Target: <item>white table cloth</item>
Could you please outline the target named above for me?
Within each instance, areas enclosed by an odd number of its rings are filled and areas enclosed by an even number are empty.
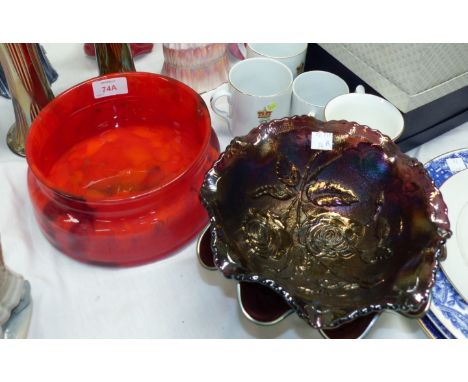
[[[220,272],[210,272],[199,265],[195,252],[195,240],[170,257],[147,265],[128,268],[109,268],[80,263],[62,254],[51,246],[39,230],[33,215],[26,184],[26,160],[11,153],[6,144],[6,134],[14,119],[11,101],[0,97],[0,231],[6,265],[21,274],[32,284],[33,312],[28,338],[321,338],[318,333],[295,315],[291,315],[279,324],[269,327],[257,326],[243,316],[237,302],[235,281],[224,279]],[[55,95],[80,82],[97,75],[97,65],[93,58],[85,56],[82,44],[44,44],[49,60],[60,75],[52,87]],[[372,338],[427,338],[418,322],[387,311],[381,317],[368,336]],[[440,154],[457,148],[468,147],[468,124],[465,124],[414,150],[409,153],[424,162]],[[135,59],[136,70],[159,73],[163,64],[162,47],[156,43],[152,53]],[[224,122],[210,110],[213,126],[218,135],[223,150],[230,140]],[[210,92],[202,96],[209,105]]]

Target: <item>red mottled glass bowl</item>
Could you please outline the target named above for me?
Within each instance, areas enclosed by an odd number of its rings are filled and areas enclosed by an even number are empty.
[[[207,215],[199,200],[198,192],[206,172],[219,153],[218,141],[211,128],[209,112],[202,98],[189,87],[175,80],[151,73],[117,73],[85,81],[61,94],[44,108],[31,126],[26,143],[26,155],[29,167],[28,176],[28,187],[36,218],[42,231],[48,240],[63,253],[83,262],[123,266],[140,264],[159,259],[172,253],[193,238],[207,222]],[[51,170],[66,153],[78,144],[140,124],[145,125],[151,134],[161,126],[176,131],[186,137],[185,143],[161,142],[160,150],[165,150],[166,157],[176,151],[183,152],[191,150],[193,155],[183,169],[163,183],[147,188],[136,188],[135,192],[96,197],[91,194],[77,194],[59,185],[51,176]],[[127,82],[128,92],[96,99],[93,92],[93,82],[100,80],[110,80],[124,76]],[[128,161],[138,160],[143,151],[136,145]],[[115,163],[122,161],[123,153],[115,152]],[[153,163],[153,168],[164,170],[164,163]],[[69,175],[65,173],[62,177],[67,181]]]

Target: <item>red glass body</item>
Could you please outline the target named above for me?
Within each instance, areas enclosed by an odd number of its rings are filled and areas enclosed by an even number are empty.
[[[149,73],[117,73],[84,82],[63,93],[43,109],[31,126],[26,143],[26,155],[29,167],[28,176],[28,187],[37,220],[42,231],[49,241],[65,254],[84,262],[123,266],[140,264],[159,259],[172,253],[192,239],[207,224],[207,215],[199,200],[199,190],[205,174],[219,154],[218,141],[211,128],[209,113],[204,102],[196,92],[176,80]],[[197,154],[183,172],[166,184],[128,196],[88,200],[86,196],[73,195],[57,188],[48,177],[51,168],[68,150],[78,143],[99,135],[110,129],[123,128],[142,123],[157,126],[163,125],[172,126],[189,134],[191,144],[197,148]],[[125,76],[129,93],[95,99],[92,84],[96,80],[111,79]]]

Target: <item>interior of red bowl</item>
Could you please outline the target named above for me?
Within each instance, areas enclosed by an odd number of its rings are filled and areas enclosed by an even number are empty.
[[[26,143],[26,156],[31,170],[42,183],[55,190],[72,196],[76,193],[66,185],[59,184],[51,174],[56,163],[74,147],[97,137],[107,137],[111,140],[117,129],[141,129],[134,136],[134,152],[128,154],[129,160],[134,161],[136,156],[141,155],[148,141],[156,137],[159,146],[148,147],[148,153],[155,153],[166,156],[173,155],[177,148],[186,156],[185,169],[174,170],[172,177],[165,177],[161,183],[150,184],[149,188],[136,190],[132,196],[147,192],[151,189],[160,188],[188,171],[203,154],[211,134],[209,113],[202,99],[189,87],[175,80],[151,73],[118,73],[89,80],[80,84],[61,94],[43,109],[32,125]],[[128,91],[118,94],[97,98],[96,85],[103,80],[115,80],[122,77],[126,82]],[[116,163],[124,160],[127,147],[115,148],[114,158]],[[165,134],[155,136],[151,135],[158,130],[165,129]],[[89,151],[89,145],[83,149],[83,156]],[[145,139],[144,134],[150,134],[152,138]],[[100,200],[106,198],[100,193]],[[175,162],[181,162],[175,157]]]

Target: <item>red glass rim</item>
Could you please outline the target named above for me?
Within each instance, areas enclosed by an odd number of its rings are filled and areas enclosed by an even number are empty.
[[[27,161],[29,170],[33,173],[36,179],[52,191],[64,198],[68,198],[77,201],[83,200],[80,196],[58,190],[43,174],[32,161],[32,149],[31,138],[35,133],[38,128],[36,126],[40,124],[46,115],[68,98],[72,97],[75,92],[79,89],[86,86],[92,86],[93,82],[120,77],[133,78],[146,78],[150,77],[165,80],[186,91],[189,96],[199,100],[204,115],[207,119],[207,123],[203,127],[203,139],[199,151],[190,164],[184,171],[163,185],[134,194],[129,197],[93,200],[86,200],[86,204],[90,205],[94,203],[103,204],[110,204],[135,201],[138,201],[169,188],[184,178],[192,173],[203,160],[207,152],[211,137],[211,120],[209,112],[205,102],[197,92],[187,85],[179,81],[169,77],[153,73],[145,72],[120,72],[92,78],[77,84],[61,93],[43,108],[32,123],[25,144],[26,161]]]

